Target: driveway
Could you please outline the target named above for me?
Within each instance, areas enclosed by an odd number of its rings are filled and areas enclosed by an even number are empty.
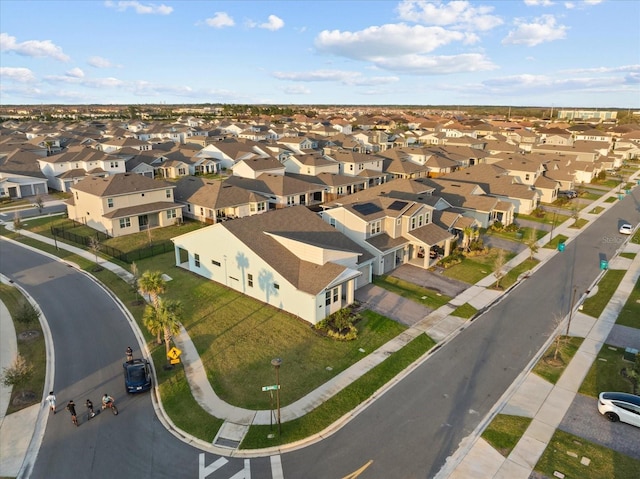
[[[640,428],[620,422],[612,423],[599,413],[597,406],[597,399],[581,394],[577,394],[559,426],[559,429],[614,450],[636,459],[640,460],[640,447],[638,443]]]
[[[452,298],[458,295],[471,286],[467,283],[446,277],[437,272],[430,271],[408,264],[404,264],[392,271],[390,276],[409,282],[428,289],[436,291]]]
[[[364,305],[366,309],[370,309],[378,313],[407,326],[412,326],[421,320],[433,311],[433,310],[408,299],[402,297],[372,284],[368,284],[355,291],[355,299]]]
[[[515,253],[517,254],[529,248],[524,244],[520,242],[514,241],[491,235],[484,235],[482,238],[485,246],[492,248],[496,248]]]

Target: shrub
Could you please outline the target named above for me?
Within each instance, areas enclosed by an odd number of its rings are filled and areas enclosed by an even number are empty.
[[[18,354],[12,364],[9,368],[4,368],[4,371],[2,381],[5,386],[20,386],[29,380],[33,373],[33,367],[26,361],[22,355]]]
[[[19,305],[15,318],[16,321],[23,324],[29,324],[33,322],[38,320],[40,316],[40,312],[35,310],[32,306],[26,299],[22,299]]]
[[[519,231],[520,228],[519,227],[516,223],[511,223],[511,224],[505,227],[505,231],[510,232],[515,232]]]
[[[498,221],[496,221],[491,225],[491,229],[497,231],[502,231],[504,230],[504,226],[502,222]]]
[[[353,323],[359,319],[359,315],[353,313],[351,307],[346,307],[332,314],[323,320],[317,323],[314,327],[315,330],[322,332],[327,336],[334,339],[342,341],[348,341],[356,339],[358,332]]]

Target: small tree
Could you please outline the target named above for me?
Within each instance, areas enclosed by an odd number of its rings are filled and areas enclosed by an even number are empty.
[[[495,284],[496,288],[500,289],[500,283],[506,274],[504,270],[506,256],[504,250],[499,249],[496,257],[494,261],[494,275],[496,279],[496,283]]]
[[[162,277],[162,273],[158,271],[150,272],[152,271],[145,271],[138,281],[139,287],[143,294],[148,294],[155,308],[159,307],[158,306],[159,295],[166,291],[166,282]]]
[[[159,305],[159,310],[158,315],[163,329],[166,352],[168,355],[170,348],[170,343],[172,336],[179,333],[180,329],[183,311],[182,304],[180,301],[174,300],[160,300]]]
[[[131,287],[135,297],[136,302],[138,301],[139,291],[139,271],[136,263],[134,262],[130,266],[131,273],[131,277],[129,283]]]
[[[574,221],[573,225],[575,226],[577,223],[579,219],[579,211],[577,207],[575,206],[571,208],[571,217]]]
[[[40,316],[40,312],[33,308],[33,307],[27,300],[23,298],[20,302],[15,318],[16,321],[23,324],[29,324],[33,322],[38,320]]]
[[[160,318],[158,309],[152,304],[147,304],[144,311],[142,320],[144,325],[151,334],[156,336],[156,340],[157,344],[162,344],[162,340],[163,326]]]
[[[2,381],[5,386],[20,386],[26,383],[33,375],[33,367],[26,361],[22,355],[18,354],[10,367],[3,369],[3,376]]]
[[[37,207],[40,215],[41,214],[42,214],[44,206],[44,202],[41,196],[38,195],[35,200],[35,204]]]
[[[530,260],[533,260],[535,254],[539,249],[537,237],[537,231],[536,229],[532,229],[526,242],[527,247],[529,248],[530,256]]]
[[[18,236],[20,236],[20,231],[23,227],[23,223],[19,213],[17,210],[14,214],[13,223],[14,230],[18,233]]]
[[[100,252],[101,248],[101,244],[98,238],[93,236],[92,235],[89,239],[89,249],[94,253],[95,257],[96,268],[99,268],[98,257],[98,253]]]

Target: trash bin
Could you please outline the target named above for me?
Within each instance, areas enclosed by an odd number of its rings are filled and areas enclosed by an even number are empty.
[[[523,237],[523,233],[521,232],[516,232],[515,237],[517,238],[515,239],[521,240]]]
[[[623,360],[628,361],[635,362],[638,352],[638,350],[630,347],[627,347],[623,355]]]
[[[627,195],[629,195],[631,192],[631,190],[629,189],[627,189],[625,190]]]
[[[564,242],[560,242],[557,247],[558,251],[562,252],[563,251],[565,250],[565,244]]]
[[[601,260],[600,261],[600,269],[603,270],[607,270],[608,268],[608,261],[603,259]]]
[[[619,200],[621,200],[625,197],[621,194],[619,194],[618,197]]]

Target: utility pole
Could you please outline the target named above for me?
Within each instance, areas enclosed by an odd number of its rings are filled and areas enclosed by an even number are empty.
[[[276,373],[276,402],[277,412],[278,434],[280,437],[281,433],[281,421],[280,400],[280,396],[279,392],[280,388],[279,373],[279,369],[282,363],[282,359],[278,358],[274,358],[271,362],[275,369]]]
[[[569,314],[568,324],[567,325],[566,336],[569,336],[569,332],[573,313],[575,303],[575,299],[577,288],[578,287],[574,286],[572,296]]]

